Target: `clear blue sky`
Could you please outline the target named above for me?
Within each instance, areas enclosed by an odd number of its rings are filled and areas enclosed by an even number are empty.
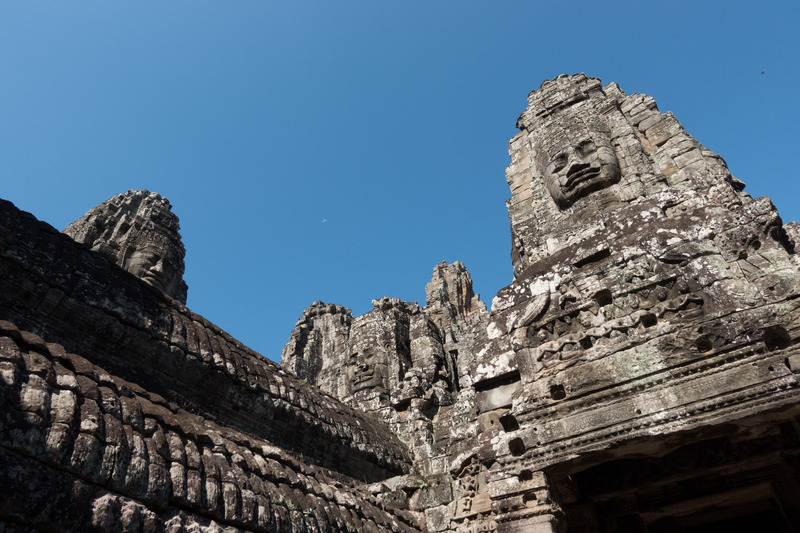
[[[168,197],[180,219],[187,255],[188,306],[266,356],[277,359],[299,315],[314,300],[334,302],[361,314],[371,309],[370,299],[388,296],[424,302],[424,289],[436,262],[462,260],[485,302],[512,280],[504,169],[508,162],[507,144],[529,92],[557,74],[581,72],[620,84],[625,92],[654,95],[662,111],[672,111],[692,135],[723,157],[751,194],[772,196],[785,221],[800,219],[798,196],[800,4],[796,2],[587,2],[365,1],[173,1],[165,2],[68,2],[4,1],[0,7],[0,196],[60,229],[105,199],[125,190],[146,188]]]

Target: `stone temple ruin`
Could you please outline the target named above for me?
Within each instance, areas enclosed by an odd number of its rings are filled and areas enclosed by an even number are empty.
[[[106,201],[61,232],[2,201],[0,208],[0,531],[196,531],[599,532],[800,531],[800,350],[800,261],[794,247],[800,236],[796,222],[784,225],[768,198],[751,199],[720,158],[691,137],[670,113],[660,113],[653,99],[580,74],[555,78],[531,93],[511,145],[507,172],[514,280],[494,297],[490,312],[473,291],[470,275],[461,263],[435,265],[424,306],[387,297],[373,300],[373,310],[357,318],[343,306],[315,302],[301,315],[277,366],[187,308],[178,220],[166,199],[146,191],[130,191]]]

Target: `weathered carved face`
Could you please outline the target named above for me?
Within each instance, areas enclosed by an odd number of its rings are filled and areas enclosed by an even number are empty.
[[[180,259],[169,246],[162,246],[153,242],[148,242],[136,249],[128,258],[125,263],[124,268],[147,283],[168,294],[174,294],[181,279],[181,274],[179,270]]]
[[[358,349],[352,352],[348,360],[347,375],[351,394],[363,390],[377,387],[386,388],[384,376],[387,363],[385,355],[375,346],[366,346],[362,344]]]
[[[562,209],[570,206],[578,199],[591,193],[619,182],[621,175],[619,161],[607,134],[599,129],[589,128],[570,132],[555,141],[546,142],[545,151],[547,157],[546,166],[542,169],[546,187],[557,204]]]
[[[187,288],[183,280],[185,250],[181,242],[178,219],[172,212],[169,202],[158,194],[145,190],[137,191],[131,190],[105,201],[65,228],[64,233],[102,255],[106,260],[119,266],[179,301],[185,304]]]

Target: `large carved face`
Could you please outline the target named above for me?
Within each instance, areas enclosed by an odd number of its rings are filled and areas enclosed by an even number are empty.
[[[124,268],[147,283],[168,294],[174,294],[181,280],[181,274],[179,270],[180,259],[169,246],[161,246],[153,242],[148,242],[136,248],[125,262]]]
[[[621,175],[619,162],[607,133],[596,127],[589,127],[568,131],[562,136],[554,140],[545,140],[544,147],[546,158],[544,168],[540,169],[544,175],[545,185],[556,203],[562,209],[568,207],[581,197],[619,182]]]
[[[362,390],[371,389],[377,387],[386,388],[385,376],[387,361],[385,355],[377,345],[369,345],[365,343],[359,343],[351,353],[348,361],[347,372],[348,381],[351,394]]]
[[[65,228],[64,233],[102,255],[110,262],[119,266],[179,301],[185,304],[187,288],[183,280],[185,250],[181,242],[178,219],[172,212],[169,202],[158,194],[146,190],[136,191],[132,190],[105,201]]]

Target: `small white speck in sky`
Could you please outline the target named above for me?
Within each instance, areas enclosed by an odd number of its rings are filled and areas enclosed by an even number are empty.
[[[327,219],[322,219],[322,223],[327,223]]]

